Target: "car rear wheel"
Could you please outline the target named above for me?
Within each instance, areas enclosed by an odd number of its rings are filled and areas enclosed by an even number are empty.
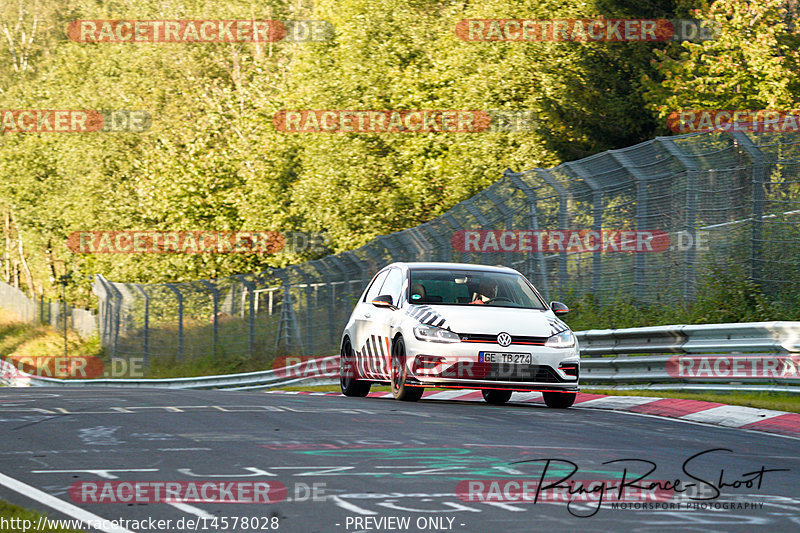
[[[393,397],[398,400],[405,401],[417,401],[421,398],[424,391],[424,387],[411,387],[406,384],[407,374],[405,345],[402,338],[398,338],[394,343],[392,350],[391,365],[391,386]]]
[[[576,398],[576,393],[548,392],[543,392],[544,401],[547,406],[553,408],[567,408],[573,405]]]
[[[349,340],[346,340],[342,348],[340,359],[340,386],[343,395],[351,397],[365,397],[369,392],[372,383],[356,380],[356,373],[355,357]]]
[[[498,405],[504,404],[510,400],[513,391],[507,390],[482,390],[482,394],[485,401],[491,404]]]

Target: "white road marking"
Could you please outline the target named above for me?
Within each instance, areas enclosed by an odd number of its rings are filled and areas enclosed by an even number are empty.
[[[57,473],[90,473],[98,475],[100,478],[109,479],[119,479],[119,477],[110,472],[155,472],[159,469],[76,469],[74,470],[32,470],[31,473],[42,473],[46,474]]]
[[[582,407],[587,407],[607,409],[624,409],[656,401],[663,398],[649,397],[607,396],[582,402],[581,401],[578,405]]]
[[[75,519],[80,520],[85,523],[92,523],[92,529],[110,533],[133,533],[130,530],[117,526],[103,518],[53,496],[15,479],[0,473],[0,484],[18,493]],[[102,527],[105,523],[109,527]]]
[[[332,495],[328,497],[338,506],[348,511],[364,515],[374,515],[378,514],[377,512],[362,508],[355,505],[342,499],[337,496]]]
[[[192,514],[201,518],[210,519],[216,518],[215,516],[203,510],[193,506],[183,503],[179,503],[175,502],[173,503],[168,503],[168,505],[172,506],[177,509],[184,512]]]
[[[464,396],[470,393],[472,391],[456,390],[445,390],[447,391],[438,392],[424,397],[425,400],[441,400],[456,399],[460,397]]]
[[[785,412],[739,406],[723,405],[698,412],[682,416],[681,419],[703,422],[711,422],[721,425],[731,427],[739,427],[751,423],[765,420],[785,414]]]

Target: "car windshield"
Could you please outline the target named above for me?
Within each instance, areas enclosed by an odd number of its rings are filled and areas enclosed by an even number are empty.
[[[438,269],[415,269],[410,271],[409,295],[408,300],[413,304],[464,305],[477,305],[545,310],[547,306],[521,275],[514,273],[462,270]]]

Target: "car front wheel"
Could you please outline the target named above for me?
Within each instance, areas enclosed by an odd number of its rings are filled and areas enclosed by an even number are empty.
[[[546,405],[552,408],[567,408],[573,405],[576,398],[576,393],[548,392],[543,392],[543,398]]]
[[[513,391],[507,390],[482,390],[482,394],[485,401],[491,404],[498,405],[504,404],[510,400]]]
[[[405,401],[417,401],[421,398],[424,391],[424,387],[411,387],[406,384],[407,374],[405,345],[402,338],[398,338],[395,342],[392,349],[391,366],[391,386],[393,397],[398,400]]]

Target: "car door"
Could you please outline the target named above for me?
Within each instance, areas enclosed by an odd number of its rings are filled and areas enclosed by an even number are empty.
[[[355,352],[358,376],[370,378],[369,366],[372,350],[368,348],[367,342],[370,338],[371,332],[371,323],[376,313],[377,308],[371,304],[372,300],[378,296],[385,280],[389,273],[389,269],[385,269],[377,274],[357,305],[354,311],[354,331],[353,348]]]
[[[369,322],[367,332],[366,346],[369,354],[370,370],[374,379],[389,379],[390,370],[391,340],[392,327],[399,311],[391,308],[373,306],[372,318]],[[379,292],[379,296],[388,295],[392,297],[392,304],[396,307],[401,304],[401,297],[404,279],[403,270],[397,267],[392,267],[389,272]]]

